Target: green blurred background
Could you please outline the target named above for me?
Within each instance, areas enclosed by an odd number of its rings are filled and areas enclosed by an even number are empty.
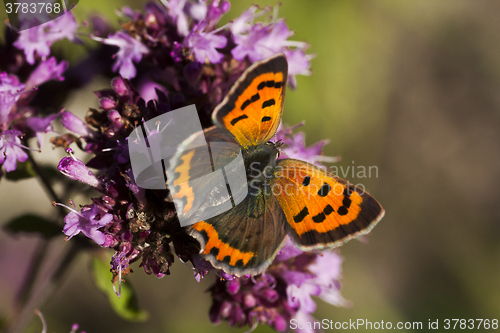
[[[305,120],[308,145],[327,137],[331,143],[325,148],[325,155],[342,157],[339,166],[378,166],[378,177],[367,178],[345,177],[353,183],[362,183],[386,208],[386,216],[363,242],[353,241],[340,248],[343,259],[343,295],[352,302],[352,308],[336,308],[319,300],[315,318],[341,321],[364,319],[372,321],[422,321],[425,329],[429,320],[452,318],[500,318],[500,95],[500,2],[496,0],[387,0],[369,1],[337,0],[284,0],[279,11],[295,34],[292,40],[306,40],[316,57],[312,62],[313,76],[298,76],[298,90],[287,92],[283,122],[293,124]],[[108,332],[242,332],[249,328],[233,329],[224,323],[214,327],[208,320],[210,297],[205,291],[213,281],[212,275],[197,283],[189,269],[178,262],[171,268],[172,274],[162,279],[148,276],[139,268],[127,279],[138,292],[140,306],[150,312],[150,319],[144,323],[129,323],[116,317],[106,299],[93,285],[88,270],[89,258],[83,254],[71,269],[66,281],[41,310],[47,318],[50,332],[68,332],[72,323],[77,321],[87,333]],[[31,237],[9,238],[2,231],[0,249],[2,257],[18,260],[16,264],[2,265],[2,271],[11,277],[0,279],[0,313],[5,316],[33,249],[39,240]],[[0,186],[2,222],[27,211],[53,216],[54,210],[34,179],[17,183],[2,182]],[[143,1],[110,0],[106,1],[81,0],[74,13],[80,21],[93,11],[114,18],[114,9],[125,4],[138,9],[143,7]],[[98,78],[90,85],[67,100],[68,109],[81,114],[98,103],[91,91],[110,86],[107,80]],[[251,4],[274,5],[274,1],[239,1],[232,1],[232,7],[224,22],[236,17]],[[85,48],[62,43],[58,45],[74,61],[84,56]],[[57,238],[52,245],[51,255],[56,256],[68,249],[68,244]],[[27,332],[41,331],[41,323],[35,317]],[[50,147],[42,158],[55,164]],[[271,332],[268,327],[260,327],[254,332]]]

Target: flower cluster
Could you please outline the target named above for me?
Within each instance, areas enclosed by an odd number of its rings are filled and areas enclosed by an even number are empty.
[[[303,252],[295,247],[288,238],[287,242],[266,272],[258,276],[237,278],[223,274],[223,278],[216,282],[211,289],[213,303],[210,313],[211,322],[218,323],[223,319],[228,320],[229,325],[241,327],[247,325],[254,327],[259,323],[266,323],[279,332],[287,331],[290,320],[295,319],[299,322],[313,322],[311,315],[316,309],[316,304],[310,296],[318,296],[328,303],[339,306],[344,306],[348,303],[340,296],[341,258],[335,251],[325,251],[321,253],[309,252]]]
[[[146,273],[161,277],[170,274],[170,268],[176,256],[183,263],[191,262],[195,277],[198,281],[210,271],[224,278],[217,281],[211,289],[213,301],[210,317],[215,324],[224,319],[237,326],[267,323],[278,331],[285,331],[289,319],[309,317],[316,307],[310,296],[319,296],[331,304],[344,305],[339,289],[341,259],[336,252],[310,253],[300,251],[289,241],[264,274],[237,278],[216,270],[198,254],[201,246],[179,225],[174,206],[165,190],[146,190],[136,185],[131,171],[128,136],[142,123],[168,111],[196,103],[202,127],[212,127],[211,113],[244,71],[253,63],[283,52],[288,58],[289,86],[296,87],[296,75],[310,75],[310,55],[306,55],[307,43],[287,40],[293,35],[284,20],[276,18],[277,10],[253,6],[227,25],[217,28],[218,20],[231,8],[227,0],[202,1],[164,0],[147,4],[143,12],[124,7],[120,13],[125,20],[120,31],[102,34],[108,29],[105,23],[95,21],[93,39],[102,43],[102,47],[115,48],[113,71],[121,75],[112,79],[110,89],[95,92],[99,102],[99,109],[89,109],[84,121],[65,109],[45,117],[39,117],[33,107],[29,106],[30,90],[48,80],[61,80],[68,63],[49,57],[51,42],[65,38],[75,41],[76,22],[70,12],[42,26],[22,31],[14,45],[24,52],[25,62],[36,67],[23,84],[15,74],[0,73],[0,131],[0,151],[5,153],[0,161],[8,172],[15,169],[15,163],[27,159],[21,140],[23,132],[40,140],[40,134],[53,131],[52,123],[57,117],[68,132],[52,137],[53,146],[64,148],[71,155],[62,159],[58,166],[59,171],[73,181],[84,183],[99,192],[99,196],[79,209],[70,201],[72,207],[54,203],[69,209],[63,231],[68,240],[81,233],[98,245],[116,250],[110,262],[115,284],[131,272],[130,265],[137,261]],[[303,133],[292,134],[293,128],[281,128],[277,134],[287,155],[316,163],[328,160],[320,154],[326,140],[306,148]],[[71,145],[76,145],[90,157],[86,164],[72,155]],[[161,129],[151,129],[147,134],[149,139]]]
[[[68,67],[68,62],[63,60],[58,63],[54,56],[50,57],[50,47],[52,43],[64,38],[75,40],[74,34],[77,26],[76,21],[70,12],[48,23],[20,32],[18,39],[12,44],[22,52],[24,56],[20,54],[4,64],[10,72],[0,72],[0,164],[3,164],[5,171],[10,172],[15,170],[18,162],[24,162],[29,158],[25,150],[31,150],[25,143],[32,137],[36,137],[39,149],[31,149],[36,150],[41,149],[44,132],[53,132],[52,122],[60,115],[56,114],[42,115],[42,110],[30,104],[36,95],[37,87],[50,80],[63,81],[63,74]],[[24,80],[19,79],[22,74]]]

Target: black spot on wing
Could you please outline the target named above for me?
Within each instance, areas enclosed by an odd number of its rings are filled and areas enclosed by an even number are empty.
[[[263,101],[262,108],[264,108],[269,107],[273,105],[275,105],[275,101],[274,99],[270,99],[268,100],[264,102]]]
[[[338,214],[342,216],[347,215],[348,211],[348,210],[345,206],[341,206],[337,211]]]
[[[244,263],[242,259],[239,259],[237,262],[236,260],[235,267],[240,268],[242,268],[244,265]]]
[[[260,99],[260,95],[257,93],[251,97],[251,102],[254,102]]]
[[[218,257],[217,256],[219,253],[219,249],[215,247],[212,247],[210,251],[210,255],[211,253],[214,257]]]
[[[348,209],[350,206],[352,202],[350,198],[346,197],[345,196],[342,202],[343,206],[344,206]]]
[[[246,115],[242,115],[238,117],[233,119],[232,121],[231,119],[231,125],[233,125],[233,126],[238,122],[241,120],[248,118],[248,116]]]
[[[251,101],[250,100],[246,100],[241,106],[241,110],[243,111],[247,106],[251,104]]]
[[[268,81],[264,81],[259,84],[257,88],[259,90],[261,90],[267,87],[270,88],[281,88],[282,84],[282,82],[275,82],[274,80],[270,80]]]
[[[229,264],[231,260],[231,256],[229,255],[227,255],[223,258],[222,262],[229,265]]]
[[[270,121],[272,118],[268,116],[264,116],[261,121],[264,122]]]
[[[315,223],[319,223],[323,222],[326,218],[325,213],[324,214],[323,212],[319,214],[312,217],[312,219]]]
[[[330,192],[331,188],[331,187],[328,183],[324,183],[322,187],[320,189],[317,194],[322,197],[324,197]]]
[[[342,202],[343,206],[339,207],[338,211],[337,211],[339,215],[344,216],[342,215],[347,215],[349,209],[352,202],[353,201],[349,198],[350,194],[348,188],[349,187],[346,187],[343,192],[344,198]]]
[[[308,186],[310,183],[310,176],[306,176],[303,181],[302,185],[304,186]]]
[[[326,215],[330,215],[333,211],[334,213],[334,210],[332,206],[331,205],[327,205],[324,209],[323,212]]]
[[[309,214],[307,207],[304,207],[298,214],[294,216],[294,221],[297,223],[299,223],[303,221],[305,217]]]

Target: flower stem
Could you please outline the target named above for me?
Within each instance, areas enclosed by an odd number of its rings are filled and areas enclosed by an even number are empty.
[[[38,275],[44,258],[46,256],[49,245],[48,241],[45,239],[41,239],[38,243],[32,257],[25,276],[20,288],[14,300],[14,304],[13,304],[10,317],[15,318],[22,310],[22,309],[28,300],[31,293],[35,284],[35,279]]]
[[[58,202],[62,202],[60,198],[56,193],[53,188],[49,180],[49,179],[45,173],[33,157],[31,151],[27,151],[29,161],[31,162],[32,166],[45,190],[51,199],[51,203],[53,201]],[[62,218],[66,215],[64,209],[61,207],[59,207],[59,213]]]
[[[71,242],[71,246],[67,252],[56,260],[56,268],[52,269],[48,277],[44,282],[37,293],[31,295],[28,301],[22,309],[13,320],[7,330],[7,333],[19,333],[23,332],[33,316],[34,310],[44,303],[46,303],[51,296],[53,296],[58,287],[61,285],[61,281],[71,266],[71,264],[77,256],[81,249],[83,248],[81,243],[75,239],[75,241]]]
[[[42,295],[33,295],[34,288],[41,268],[48,251],[49,243],[47,239],[42,239],[36,248],[34,252],[24,279],[16,296],[8,322],[8,332],[21,332],[31,317],[36,306],[42,303],[51,293],[47,293],[47,289],[53,289],[57,286],[57,282],[49,282],[51,288],[44,288]],[[53,188],[47,176],[43,170],[34,159],[31,151],[27,151],[28,158],[43,187],[52,201],[61,202],[61,200]],[[62,258],[57,269],[53,271],[53,275],[49,277],[50,281],[59,281],[68,267],[70,262],[76,257],[78,246],[78,242],[73,242],[70,250],[64,258]],[[65,210],[60,206],[58,210],[61,218],[65,216]]]

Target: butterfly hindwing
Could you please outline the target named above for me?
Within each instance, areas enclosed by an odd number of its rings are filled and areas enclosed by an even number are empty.
[[[271,195],[249,193],[245,200],[234,208],[216,217],[195,224],[187,231],[200,242],[202,256],[211,262],[214,267],[223,269],[226,273],[239,276],[259,274],[267,268],[284,244],[286,234],[284,213],[275,197]]]
[[[339,246],[351,239],[369,232],[384,215],[384,211],[380,205],[371,195],[340,178],[316,166],[299,160],[289,159],[278,160],[272,184],[273,192],[285,213],[289,228],[289,232],[296,244],[304,250],[320,249]]]
[[[254,146],[268,142],[275,133],[281,121],[287,78],[287,63],[285,55],[281,54],[253,64],[235,84],[222,102],[218,105],[213,114],[214,123],[220,127],[229,130],[243,148]]]

